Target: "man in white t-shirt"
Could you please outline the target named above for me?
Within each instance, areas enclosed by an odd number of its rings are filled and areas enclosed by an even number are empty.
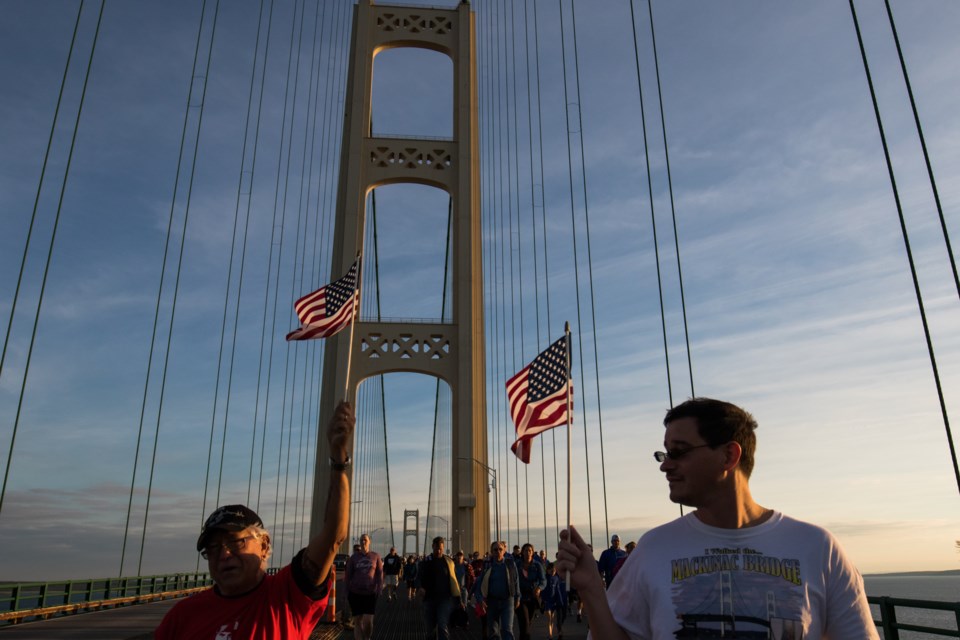
[[[592,637],[607,640],[669,640],[702,637],[859,640],[879,638],[864,591],[862,578],[830,532],[758,505],[751,496],[749,481],[754,462],[756,422],[749,413],[731,403],[696,397],[666,412],[664,451],[653,454],[668,482],[670,500],[696,510],[644,534],[607,592],[591,552],[575,528],[562,532],[557,565],[558,572],[571,571],[572,586],[577,589],[589,616]]]

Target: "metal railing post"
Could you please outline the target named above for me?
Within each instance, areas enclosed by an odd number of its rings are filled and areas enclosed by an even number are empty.
[[[899,631],[896,622],[896,607],[890,601],[889,597],[884,596],[880,598],[879,605],[884,636],[884,640],[899,640]]]

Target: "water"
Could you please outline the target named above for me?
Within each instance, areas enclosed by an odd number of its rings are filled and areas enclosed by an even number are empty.
[[[942,575],[889,575],[867,576],[864,579],[867,596],[882,596],[951,602],[960,601],[960,574],[946,574]],[[957,620],[953,612],[912,609],[897,607],[897,622],[915,624],[953,630],[957,630]],[[928,640],[944,637],[908,631],[900,631],[901,640]],[[875,619],[880,617],[879,608],[875,605],[870,605]]]

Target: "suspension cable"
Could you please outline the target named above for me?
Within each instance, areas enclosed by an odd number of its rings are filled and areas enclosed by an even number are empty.
[[[533,250],[534,274],[535,322],[536,330],[536,350],[538,354],[544,347],[540,329],[540,307],[539,264],[537,246],[536,211],[536,196],[534,158],[532,101],[532,92],[530,72],[530,46],[528,16],[528,0],[524,0],[523,17],[523,27],[525,47],[525,72],[527,91],[528,145],[530,166],[531,230],[531,238]],[[539,438],[540,450],[542,509],[544,544],[542,548],[549,554],[549,540],[547,524],[546,467],[546,460],[544,438]]]
[[[105,2],[104,0],[101,4],[85,73],[68,155],[60,190],[56,212],[50,238],[37,305],[34,317],[24,370],[20,388],[16,413],[9,447],[2,488],[0,488],[0,512],[1,514],[12,463],[15,443],[21,416],[32,355],[36,340],[37,331],[57,233],[63,206],[64,196],[72,162],[79,125],[92,67],[93,59],[100,30]],[[82,5],[76,20],[79,24]],[[71,54],[74,46],[71,41]],[[67,70],[64,70],[64,83]],[[58,111],[60,102],[58,97]],[[69,69],[69,56],[67,66]],[[75,26],[74,39],[76,35]]]
[[[692,362],[692,352],[690,344],[689,329],[681,264],[681,258],[676,218],[675,202],[673,189],[671,168],[665,121],[665,114],[659,64],[659,59],[657,50],[651,0],[647,0],[651,32],[651,38],[656,76],[661,128],[664,144],[664,153],[673,231],[675,250],[677,257],[677,268],[687,359],[691,397],[695,397],[694,380]],[[646,134],[644,138],[646,144]]]
[[[481,79],[481,120],[490,126],[481,126],[486,152],[481,148],[481,158],[487,168],[483,175],[490,176],[484,180],[482,185],[487,195],[482,199],[488,230],[488,253],[493,258],[485,261],[488,271],[485,290],[487,296],[488,324],[492,330],[494,348],[486,352],[489,363],[487,375],[489,382],[487,392],[491,410],[490,423],[487,427],[488,437],[488,461],[496,470],[503,471],[500,462],[499,393],[497,391],[498,374],[498,341],[499,330],[497,320],[496,255],[495,244],[496,234],[493,188],[494,164],[493,145],[493,82],[491,73],[493,50],[493,12],[487,9],[485,4],[483,15],[486,25],[482,32],[486,34],[480,50],[482,58],[486,61],[480,68],[488,70]],[[499,485],[494,494],[496,513],[499,513],[501,504]],[[496,520],[494,528],[496,539],[500,539],[501,531]]]
[[[310,81],[307,104],[308,109],[305,121],[304,144],[301,163],[300,206],[305,215],[304,226],[303,252],[301,258],[300,291],[310,291],[316,276],[309,256],[315,252],[320,223],[318,211],[312,216],[310,205],[314,175],[314,161],[317,149],[317,114],[319,110],[320,65],[319,61],[321,49],[320,24],[321,10],[318,4],[314,13],[313,49],[310,64]],[[316,341],[308,341],[304,355],[303,370],[300,394],[301,398],[298,431],[299,442],[296,452],[297,463],[292,538],[294,550],[298,548],[298,518],[302,530],[303,515],[300,510],[301,500],[301,483],[306,494],[306,482],[303,476],[305,447],[304,438],[312,406],[312,398],[311,373],[316,361],[314,357]],[[307,246],[311,236],[309,227],[314,221],[313,245],[308,253]],[[309,261],[311,265],[309,274],[306,267]],[[306,184],[306,193],[304,198],[304,184]]]
[[[497,235],[500,251],[500,271],[499,275],[500,303],[499,308],[501,324],[501,353],[502,359],[499,360],[497,385],[499,386],[506,377],[507,358],[506,303],[505,298],[506,288],[503,282],[505,277],[506,263],[504,252],[504,241],[502,237],[502,232],[505,227],[503,223],[503,195],[506,191],[502,187],[502,169],[504,165],[502,157],[502,126],[496,126],[494,130],[500,132],[495,144],[498,159],[496,164],[499,170],[494,175],[500,180],[501,189],[497,187],[495,182],[495,192],[500,196],[498,211],[500,219],[500,229],[501,233]],[[496,85],[496,123],[502,122],[502,104],[499,92],[499,80],[502,76],[500,69],[500,35],[501,31],[499,21],[500,14],[498,1],[495,53],[496,51],[496,68],[495,77],[498,81]],[[510,531],[512,522],[510,492],[510,469],[509,460],[503,460],[503,467],[506,477],[506,532]],[[498,421],[503,418],[504,449],[509,441],[509,421],[499,412],[500,393],[496,395],[498,402]]]
[[[511,310],[519,308],[519,350],[514,344],[514,370],[518,369],[526,360],[524,308],[523,275],[523,253],[520,195],[520,172],[518,107],[517,36],[517,22],[515,18],[515,2],[510,7],[509,25],[510,29],[510,73],[513,85],[512,100],[513,130],[513,152],[515,161],[512,166],[513,172],[508,177],[516,180],[516,187],[513,191],[514,199],[511,205],[515,204],[517,229],[517,269],[511,268],[511,284],[516,280],[518,287],[517,302],[511,305]],[[530,541],[529,465],[524,464],[522,468],[524,472],[525,524],[526,535],[523,540]],[[510,150],[508,146],[508,173],[511,169]],[[512,231],[513,218],[511,213],[511,247],[514,235]],[[507,128],[508,142],[510,137],[510,123],[508,119]],[[515,458],[515,465],[519,466],[520,460]],[[508,88],[508,101],[510,101],[510,93]],[[514,255],[511,249],[511,262]]]
[[[254,97],[256,70],[260,52],[260,40],[262,32],[263,12],[263,0],[261,0],[258,12],[258,20],[254,54],[251,68],[247,107],[235,205],[234,220],[226,286],[225,290],[217,370],[214,389],[214,398],[210,428],[210,444],[208,451],[203,503],[203,511],[206,512],[207,485],[209,481],[209,474],[218,398],[225,337],[226,333],[233,267],[240,213],[244,171],[247,159],[248,139]],[[224,440],[226,435],[226,422],[229,411],[230,391],[232,387],[233,366],[236,349],[237,323],[239,319],[239,310],[243,279],[243,268],[245,261],[247,236],[249,228],[250,208],[248,199],[241,252],[239,280],[236,300],[227,393],[227,407],[224,418]],[[253,144],[253,167],[251,167],[250,196],[252,197],[253,182],[252,178],[256,155],[257,137],[255,133]],[[217,501],[219,504],[219,484]],[[223,461],[221,456],[221,474]],[[256,133],[260,132],[258,125]]]
[[[85,0],[81,0],[78,9],[72,34],[53,117],[41,168],[36,194],[26,237],[10,312],[0,359],[0,376],[1,378],[14,319],[21,286],[25,270],[25,266],[31,243],[32,234],[38,211],[40,197],[46,174],[47,167],[60,109],[63,99],[68,74],[74,51],[82,13]]]
[[[636,67],[637,83],[641,116],[641,121],[650,208],[652,235],[657,277],[664,355],[669,406],[673,406],[673,399],[669,352],[663,291],[663,283],[660,265],[659,246],[656,222],[649,151],[644,102],[639,55],[639,49],[633,0],[630,4]]]
[[[390,448],[387,443],[386,404],[384,375],[379,375],[380,400],[383,411],[383,416],[382,420],[383,430],[384,454],[387,498],[388,520],[390,531],[391,547],[396,545],[392,514],[392,499],[389,468],[389,452]],[[382,321],[380,291],[379,252],[377,219],[376,210],[375,189],[372,193],[372,220],[373,232],[374,274],[376,297],[376,315],[378,323]]]
[[[869,67],[864,44],[853,0],[849,0],[849,3],[874,110],[897,211],[904,243],[913,283],[937,392],[958,488],[960,492],[960,470],[955,449],[933,345],[924,305],[901,202],[897,186],[888,145],[884,131],[877,98]]]
[[[578,49],[576,23],[575,2],[571,0],[572,34],[574,53],[575,82],[578,108],[577,112],[579,127],[581,171],[584,188],[584,206],[590,303],[597,401],[599,444],[601,459],[601,476],[604,507],[605,539],[610,539],[605,464],[602,413],[599,373],[599,362],[594,281],[593,276],[589,207],[582,114],[581,99]],[[581,361],[581,371],[583,376],[583,365]],[[586,402],[584,398],[584,415]]]
[[[346,4],[342,2],[336,6],[336,14],[331,23],[330,31],[336,34],[334,38],[333,51],[328,51],[328,69],[335,65],[334,51],[338,53],[339,63],[335,68],[335,73],[327,73],[325,115],[321,146],[323,157],[334,158],[339,157],[339,136],[333,135],[335,115],[340,111],[336,108],[339,88],[343,86],[347,65],[346,49],[343,45],[343,39],[348,31],[349,12],[345,10]],[[335,185],[338,173],[338,162],[326,162],[323,171],[323,196],[318,188],[317,206],[323,213],[323,223],[322,236],[325,240],[317,254],[316,270],[319,276],[321,265],[331,264],[330,252],[333,244],[329,241],[335,205]],[[322,376],[321,368],[323,358],[318,354],[325,354],[325,342],[321,341],[318,350],[317,366],[314,372],[314,388],[319,388],[319,380]],[[320,396],[318,392],[316,400],[315,413],[320,421],[319,408]],[[316,463],[316,456],[308,456],[310,463]],[[327,206],[321,204],[325,199]],[[308,467],[308,478],[311,475]]]
[[[281,444],[278,454],[277,473],[276,505],[275,510],[280,512],[280,528],[281,534],[280,557],[284,557],[283,552],[285,537],[289,461],[292,436],[293,399],[297,375],[296,365],[300,350],[294,351],[293,382],[289,383],[291,343],[286,341],[283,364],[284,374],[282,387],[280,428]],[[300,85],[300,76],[301,58],[304,48],[303,44],[306,1],[301,6],[298,32],[291,113],[282,204],[283,215],[282,226],[285,230],[285,222],[291,188],[294,138]],[[300,227],[302,212],[298,207],[295,227],[293,265],[291,277],[290,298],[295,296],[296,271],[295,267],[300,250]],[[286,448],[286,463],[283,462],[283,429],[285,421],[287,425]],[[284,487],[282,507],[280,501],[280,478],[282,474]],[[279,308],[275,300],[274,315],[275,322]],[[288,318],[293,317],[293,309],[288,306]],[[275,291],[275,296],[279,296],[279,285]],[[287,401],[288,389],[290,393],[289,406]],[[288,408],[290,413],[287,417]]]
[[[193,80],[196,75],[206,9],[206,0],[203,1],[201,11],[190,83],[186,102],[176,171],[167,228],[164,252],[162,259],[150,348],[148,356],[135,452],[121,554],[120,569],[117,576],[122,576],[130,523],[134,490],[145,417],[146,405],[159,324],[160,307],[172,235],[176,196],[186,143],[187,128],[194,86]]]
[[[549,256],[546,226],[546,208],[545,185],[542,114],[540,63],[539,54],[539,25],[536,2],[533,2],[536,82],[538,133],[540,176],[541,198],[541,217],[544,253],[545,298],[547,334],[552,325],[551,321]],[[559,486],[557,460],[556,430],[550,430],[552,442],[554,485],[555,511],[555,527],[556,539],[559,540],[560,528]]]
[[[563,15],[563,0],[559,0],[561,47],[561,55],[563,74],[565,126],[565,136],[567,145],[568,165],[568,181],[569,187],[574,269],[575,279],[575,295],[577,314],[577,342],[580,358],[581,389],[585,389],[585,380],[582,333],[583,324],[581,316],[580,303],[579,262],[578,258],[575,207],[574,200],[573,154],[571,141],[568,85],[567,72],[565,34]],[[586,432],[586,406],[584,401],[581,405],[581,412],[584,422],[583,428],[586,475],[589,534],[591,545],[593,542],[593,525],[589,455],[589,443]],[[578,102],[577,107],[579,112],[580,106]],[[572,471],[568,469],[568,474]]]
[[[203,117],[205,110],[205,101],[213,50],[219,13],[219,0],[215,4],[213,20],[205,67],[203,89],[201,93],[201,101],[196,130],[196,141],[193,148],[187,191],[186,202],[174,286],[164,359],[161,378],[159,407],[158,407],[149,477],[137,575],[141,575],[153,481],[155,469],[163,405],[175,317],[187,230],[192,197]],[[172,196],[175,203],[176,189]]]
[[[886,11],[897,51],[900,64],[923,154],[928,175],[939,218],[957,293],[960,298],[960,279],[951,244],[937,185],[919,116],[909,76],[889,0],[885,0]]]

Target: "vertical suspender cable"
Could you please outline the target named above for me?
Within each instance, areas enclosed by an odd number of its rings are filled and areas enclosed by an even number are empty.
[[[518,96],[516,57],[516,38],[517,32],[515,16],[515,3],[510,7],[511,51],[511,72],[513,87],[513,151],[515,158],[513,169],[513,176],[516,180],[516,188],[514,192],[514,200],[516,205],[517,237],[517,270],[511,269],[511,283],[516,279],[518,286],[517,305],[511,305],[519,307],[519,324],[520,346],[519,351],[514,344],[515,363],[514,370],[520,367],[525,360],[525,341],[524,337],[525,325],[523,311],[524,301],[523,286],[523,257],[520,212],[520,186],[519,127],[517,114]],[[530,537],[529,478],[529,466],[524,463],[524,491],[525,495],[526,535],[523,539],[529,541]],[[508,172],[510,168],[509,156],[510,151],[508,147]],[[515,465],[519,465],[519,460],[515,458]],[[509,137],[509,121],[508,123],[508,139]],[[511,231],[511,245],[513,236]],[[516,357],[521,358],[518,363]]]
[[[323,192],[328,186],[327,179],[330,174],[328,168],[333,162],[323,162],[322,177],[318,178],[316,207],[321,218],[315,230],[315,255],[313,281],[310,289],[317,289],[321,275],[321,265],[326,264],[323,255],[328,244],[330,213],[322,206]],[[333,150],[332,135],[328,136],[332,127],[331,116],[335,108],[337,83],[334,79],[338,74],[327,72],[324,90],[323,122],[319,150],[320,157],[332,158],[336,156]],[[309,405],[311,414],[317,425],[322,426],[326,417],[319,415],[319,397],[317,381],[324,351],[324,341],[312,341],[310,391]],[[301,538],[305,539],[308,489],[308,478],[312,476],[310,466],[315,457],[310,455],[313,430],[308,428],[306,445],[302,454],[305,459],[304,470],[304,489],[301,499]],[[327,63],[328,69],[333,67],[335,51],[339,50],[341,29],[337,29],[342,3],[336,6],[327,26]],[[323,72],[318,67],[318,74]]]
[[[251,69],[247,108],[235,205],[234,221],[222,319],[217,371],[215,380],[213,410],[212,410],[203,502],[203,512],[205,512],[214,434],[217,403],[219,396],[221,370],[227,323],[233,266],[240,212],[240,205],[244,172],[247,156],[248,137],[254,96],[256,69],[259,56],[262,27],[263,0],[261,0],[258,12],[258,21],[255,48]],[[226,419],[229,409],[229,399],[232,380],[233,365],[236,346],[237,322],[239,318],[239,308],[243,277],[243,267],[246,250],[246,242],[249,225],[250,206],[248,201],[242,244],[240,271],[234,318],[233,336],[230,359],[227,407],[224,419],[226,432]],[[253,144],[253,161],[255,165],[257,137],[255,134]],[[250,186],[252,192],[252,170]]]
[[[206,1],[203,2],[201,10],[190,83],[186,102],[176,171],[169,215],[165,246],[163,255],[149,352],[147,364],[136,446],[121,554],[120,569],[117,576],[122,576],[132,508],[132,503],[145,417],[146,406],[154,353],[156,347],[161,299],[172,237],[172,227],[174,216],[176,193],[179,182],[183,156],[186,144],[187,128],[194,87],[193,80],[196,75],[206,9]]]
[[[270,343],[264,424],[262,435],[266,438],[266,425],[269,415],[268,411],[271,388],[273,357],[277,317],[280,277],[285,240],[284,235],[286,215],[286,198],[289,181],[289,165],[291,157],[295,124],[299,69],[299,55],[302,42],[303,4],[295,0],[291,18],[290,47],[288,55],[283,117],[281,122],[280,139],[281,146],[277,161],[276,180],[274,190],[274,226],[271,236],[271,256],[274,236],[276,232],[276,213],[280,211],[280,234],[277,253],[277,268],[274,277],[271,327],[268,333]],[[284,367],[284,378],[282,386],[281,415],[279,422],[279,434],[277,472],[274,502],[273,529],[277,529],[277,516],[279,512],[279,490],[284,438],[283,425],[285,420],[287,377],[286,361]],[[292,89],[293,94],[290,109],[290,133],[287,137],[286,150],[287,170],[283,173],[284,159],[284,138],[286,130],[287,107]],[[297,39],[297,57],[294,65],[294,35],[297,31],[298,22],[300,30]],[[282,173],[286,179],[281,202],[280,182]],[[295,69],[293,81],[291,83],[291,69]],[[297,9],[300,5],[300,20],[297,19]],[[268,282],[267,297],[269,299],[270,286]]]
[[[663,286],[660,265],[659,252],[652,183],[650,161],[641,75],[635,13],[633,0],[630,4],[636,66],[637,80],[641,114],[641,122],[644,145],[647,178],[654,252],[656,268],[662,331],[669,405],[673,406],[672,384],[670,370],[669,349],[667,335],[663,294]]]
[[[288,501],[289,463],[292,440],[292,418],[297,372],[296,367],[299,351],[294,353],[293,372],[293,381],[289,382],[291,344],[287,342],[284,349],[284,372],[280,426],[282,443],[284,422],[287,426],[285,463],[282,444],[278,453],[277,475],[277,502],[280,513],[280,558],[285,557],[283,553],[286,527],[286,510]],[[294,90],[290,124],[282,204],[284,227],[291,184],[294,138],[298,102],[301,58],[304,47],[305,1],[301,4],[294,81]],[[296,279],[296,263],[300,248],[300,226],[303,212],[298,205],[294,237],[294,252],[291,267],[291,298],[293,298]],[[280,307],[275,303],[279,293],[279,285],[275,291],[274,322]],[[279,488],[281,474],[283,478],[283,497],[281,506]],[[293,310],[288,306],[288,317],[293,316]],[[288,389],[290,393],[289,405],[287,399]]]
[[[0,376],[1,378],[5,360],[21,286],[25,269],[25,265],[31,243],[32,234],[37,215],[38,207],[58,118],[70,66],[76,43],[84,2],[81,0],[76,17],[67,57],[61,80],[61,83],[42,165],[30,221],[25,242],[4,340],[0,362]],[[4,470],[8,470],[12,459],[13,446],[16,435],[16,424],[12,433],[8,456],[8,461]]]
[[[265,462],[266,439],[272,378],[272,371],[275,328],[275,313],[272,327],[267,332],[267,319],[270,306],[269,297],[271,290],[270,277],[273,273],[273,259],[276,234],[278,209],[277,202],[282,164],[284,133],[286,129],[287,109],[290,91],[290,74],[293,56],[293,42],[296,29],[296,7],[299,0],[295,0],[291,18],[290,45],[288,56],[284,99],[280,133],[281,148],[278,155],[274,193],[274,203],[272,215],[271,235],[269,243],[267,285],[265,289],[261,336],[261,353],[260,368],[262,372],[263,361],[262,356],[264,350],[263,346],[269,334],[269,349],[267,355],[267,377],[265,385],[263,423],[261,431],[261,456],[259,470],[257,501],[257,510],[259,512]],[[282,255],[283,235],[281,232],[277,261],[277,274],[275,278],[273,288],[278,288],[280,266]],[[274,298],[274,308],[277,302]],[[261,376],[258,371],[258,381]]]
[[[536,1],[534,0],[533,4],[536,81],[540,176],[542,210],[541,215],[544,252],[545,298],[547,331],[548,335],[551,325],[550,287],[548,249],[546,226],[546,206],[542,116],[542,112],[539,49],[539,25]],[[556,539],[559,540],[560,529],[559,508],[559,487],[556,450],[556,430],[550,430],[552,440],[555,510],[555,527]]]
[[[382,411],[383,437],[387,499],[388,519],[390,534],[391,546],[396,546],[392,515],[392,499],[389,468],[389,451],[386,418],[386,408],[384,375],[379,375],[379,394]],[[382,321],[382,312],[380,296],[379,261],[378,232],[375,198],[375,189],[372,193],[372,213],[374,266],[373,273],[375,284],[376,317],[378,322]]]
[[[271,311],[270,344],[270,364],[271,370],[273,365],[273,348],[276,342],[271,338],[276,334],[278,305],[280,294],[280,273],[283,268],[283,250],[286,243],[285,235],[287,218],[287,196],[290,191],[290,165],[293,154],[293,132],[296,127],[297,101],[300,85],[300,55],[303,49],[303,18],[306,2],[295,2],[290,25],[290,50],[287,60],[287,88],[284,105],[284,119],[280,133],[280,153],[277,158],[277,179],[274,196],[274,214],[279,207],[280,215],[280,238],[277,254],[277,269],[273,283],[273,307]],[[273,529],[278,530],[277,517],[283,518],[283,512],[280,506],[280,478],[283,467],[284,424],[287,418],[287,382],[290,347],[288,343],[284,349],[285,356],[283,364],[283,381],[280,386],[281,391],[280,404],[280,418],[278,422],[279,440],[277,450],[277,480],[274,492],[273,519]],[[286,98],[290,96],[291,89],[293,93],[290,108],[290,127],[286,130]],[[270,390],[270,377],[268,368],[267,385],[268,398]],[[286,143],[286,163],[284,166],[283,149]],[[279,189],[281,174],[283,175],[283,190]],[[298,4],[300,9],[300,18],[296,18]],[[297,32],[296,43],[293,33]],[[264,414],[265,422],[268,415]],[[291,87],[291,73],[293,78]]]
[[[248,199],[247,208],[247,220],[249,224],[249,216],[251,207],[253,178],[256,164],[256,158],[257,142],[261,125],[263,120],[263,100],[269,55],[273,13],[275,6],[273,0],[271,0],[267,27],[263,71],[261,75],[261,80],[254,148],[254,159],[251,171],[251,195]],[[262,367],[264,343],[263,328],[258,359],[258,367],[252,431],[246,503],[250,504],[252,492],[252,484],[256,445],[260,404],[260,391],[262,379]],[[268,261],[268,281],[269,279],[269,266],[272,262],[272,256]],[[260,488],[258,484],[258,498],[257,503],[259,509],[259,498]]]
[[[79,4],[59,91],[43,161],[32,211],[25,242],[10,312],[0,359],[0,376],[1,378],[5,360],[25,268],[26,261],[31,243],[32,233],[36,219],[40,197],[46,174],[47,167],[60,109],[63,99],[67,77],[75,47],[83,8],[84,0]]]
[[[306,292],[312,290],[311,286],[315,280],[312,266],[313,260],[307,257],[315,252],[320,221],[318,212],[312,217],[310,204],[312,195],[313,170],[317,147],[317,117],[319,106],[321,40],[320,27],[321,9],[319,3],[315,9],[314,20],[313,49],[310,64],[310,79],[305,120],[304,142],[301,165],[300,208],[304,212],[303,239],[303,251],[301,259],[300,291]],[[309,341],[305,346],[307,351],[303,355],[303,369],[298,436],[299,441],[296,451],[297,467],[293,506],[292,547],[298,550],[298,518],[302,521],[300,509],[301,484],[303,480],[304,460],[304,440],[310,409],[308,398],[312,399],[311,372],[316,341]],[[308,254],[311,221],[315,222],[315,230],[313,234],[313,246]],[[292,312],[291,319],[296,323],[296,316]],[[308,274],[307,269],[308,261],[311,267]]]
[[[519,143],[520,135],[518,117],[519,110],[518,105],[519,100],[517,79],[518,75],[517,66],[517,36],[518,30],[515,18],[515,5],[511,5],[511,37],[512,48],[511,55],[512,59],[513,95],[513,103],[515,174],[516,183],[515,198],[517,217],[517,229],[518,269],[517,274],[519,302],[520,349],[521,363],[527,361],[524,356],[526,352],[524,335],[526,326],[524,319],[523,266],[522,232],[520,194],[520,166]],[[525,505],[526,517],[526,540],[530,541],[530,508],[529,465],[523,465],[524,472]]]
[[[243,243],[244,247],[241,258],[240,283],[239,287],[242,289],[250,216],[252,204],[253,179],[256,174],[256,163],[260,129],[263,119],[263,101],[270,47],[270,40],[274,5],[273,0],[270,0],[264,47],[264,56],[259,91],[257,113],[257,119],[255,127],[250,175],[250,190],[248,194],[245,216],[245,226]],[[253,470],[257,430],[257,421],[259,410],[260,392],[259,394],[261,368],[258,367],[257,392],[255,400],[253,426],[251,441],[251,449],[248,476],[246,503],[250,503],[252,487]],[[235,329],[239,319],[239,292],[236,307]],[[258,44],[259,42],[260,27],[258,21]],[[261,353],[258,362],[262,359],[262,342]],[[248,125],[250,111],[248,107]],[[239,201],[239,186],[238,188],[238,203]]]
[[[913,92],[900,43],[889,0],[885,0],[886,10],[896,47],[918,134],[937,210],[957,292],[960,298],[960,279],[949,236],[936,182],[934,175]]]
[[[531,226],[531,237],[533,249],[534,275],[536,342],[536,350],[538,354],[544,347],[540,330],[540,307],[539,264],[537,246],[536,211],[536,197],[534,159],[532,96],[532,88],[530,74],[530,46],[528,16],[528,0],[524,0],[523,15],[523,27],[525,47],[525,71],[527,91],[528,140],[530,168]],[[546,461],[544,438],[538,438],[540,446],[542,505],[544,540],[542,549],[546,550],[549,557],[549,545],[550,539],[547,528]]]
[[[310,374],[309,384],[310,390],[306,406],[309,413],[303,418],[308,422],[306,444],[300,453],[303,460],[303,480],[304,490],[300,498],[300,539],[306,540],[307,515],[308,511],[309,481],[311,475],[311,463],[316,457],[311,455],[313,449],[312,438],[315,430],[319,438],[324,418],[319,415],[319,396],[318,379],[321,367],[324,341],[311,341],[309,370]],[[327,223],[328,217],[321,205],[323,186],[323,177],[327,174],[326,163],[321,162],[321,168],[317,177],[317,188],[316,207],[318,218],[314,234],[314,260],[311,285],[305,289],[314,290],[318,287],[321,276],[322,255],[327,244]],[[323,117],[319,147],[319,152],[316,147],[313,154],[322,156],[328,145],[329,115],[333,101],[330,89],[333,73],[325,73]],[[332,64],[333,51],[331,45],[336,18],[332,16],[324,25],[330,33],[320,41],[327,42],[327,53],[328,69]],[[317,74],[323,73],[322,65],[318,65]],[[341,5],[337,5],[333,12],[338,12]],[[317,424],[317,429],[310,428],[310,424]],[[320,109],[318,96],[316,110]],[[311,183],[313,178],[311,157]],[[324,15],[327,15],[325,3]]]
[[[156,423],[146,500],[146,504],[138,565],[138,576],[141,573],[149,513],[159,436],[172,337],[186,237],[198,154],[199,148],[199,141],[205,107],[205,100],[210,70],[219,12],[219,0],[215,3],[213,21],[204,74],[204,80],[199,113],[197,121],[197,136],[193,151],[187,189],[186,203],[173,294],[164,360],[162,370],[160,389],[160,397]],[[172,196],[175,202],[176,190]]]
[[[588,273],[592,331],[597,401],[599,441],[601,460],[601,473],[604,507],[605,539],[610,539],[607,497],[601,399],[599,377],[599,362],[594,287],[592,267],[592,255],[588,196],[583,128],[576,21],[575,1],[571,0],[572,30],[572,35],[574,50],[574,61],[577,102],[579,106],[577,111],[579,127],[582,181],[584,186],[584,204]],[[583,376],[583,365],[581,361],[581,372]],[[581,343],[581,360],[582,358],[582,341]]]
[[[656,76],[662,134],[664,143],[664,154],[670,204],[676,255],[680,297],[687,357],[691,397],[695,397],[694,379],[692,365],[692,353],[690,345],[689,332],[681,263],[679,241],[676,220],[675,202],[672,181],[672,175],[669,155],[662,90],[653,16],[652,11],[652,0],[648,0],[648,9],[651,31],[651,38]]]
[[[580,357],[581,389],[585,389],[585,379],[582,340],[582,322],[580,310],[580,300],[579,267],[576,235],[576,224],[574,198],[573,155],[570,133],[570,120],[568,87],[563,12],[563,0],[559,0],[561,44],[561,56],[563,72],[565,127],[568,157],[568,173],[573,251],[575,282],[575,294],[577,314],[577,327],[578,333],[577,340]],[[591,543],[593,543],[593,526],[591,493],[590,484],[589,445],[586,433],[586,424],[584,424],[583,434],[584,440],[589,532]],[[581,413],[586,423],[585,401]],[[578,102],[578,111],[580,106]]]
[[[318,67],[316,52],[318,48],[320,6],[316,4],[311,45],[307,48],[310,53],[307,94],[301,155],[294,258],[291,270],[291,302],[304,292],[310,219],[308,203],[304,202],[304,187],[309,184],[312,156],[312,152],[308,163],[308,149],[312,151],[312,146],[315,142],[315,129],[311,132],[311,125],[315,125],[315,118],[311,124],[312,107],[315,83],[319,87],[319,78],[315,73]],[[298,367],[302,349],[294,349],[294,356],[291,368],[294,374],[290,387],[290,408],[288,422],[288,435],[284,479],[284,494],[281,551],[286,539],[287,507],[289,503],[291,464],[290,460],[293,449],[293,429],[298,381]],[[297,458],[299,467],[300,451],[303,445],[303,425],[304,401],[306,397],[307,357],[304,353],[303,384],[301,403],[301,419],[299,423]],[[292,539],[296,538],[296,522],[299,506],[299,470],[293,502]],[[291,305],[288,313],[291,323],[296,322],[296,316]],[[222,475],[224,448],[221,452],[221,471]],[[299,278],[296,270],[298,261],[300,265]],[[290,173],[290,167],[288,162],[288,180]],[[307,188],[307,200],[309,200],[309,188]],[[286,351],[288,360],[290,348]],[[298,279],[301,285],[297,289]]]
[[[498,375],[507,367],[506,315],[505,288],[503,282],[506,266],[504,251],[503,230],[503,190],[501,181],[501,189],[494,188],[500,197],[498,211],[500,218],[500,231],[497,235],[500,252],[500,273],[499,277],[501,328],[501,358],[498,362],[498,374],[497,387],[506,377]],[[498,0],[497,22],[494,29],[496,36],[495,52],[496,56],[496,72],[494,76],[497,80],[496,87],[496,113],[497,125],[493,130],[502,133],[502,127],[498,125],[501,121],[502,106],[499,91],[500,65],[500,45],[499,2]],[[509,460],[504,460],[502,468],[505,472],[506,480],[505,484],[506,508],[506,532],[510,531],[512,518],[510,507],[510,475]],[[494,173],[496,177],[502,179],[502,134],[496,140],[496,148],[498,159],[495,166],[501,170]],[[504,420],[503,430],[504,438],[504,448],[509,440],[509,420]],[[499,402],[503,392],[496,394],[498,402],[498,420],[500,420]]]
[[[68,179],[70,171],[81,116],[102,20],[105,0],[101,4],[87,65],[66,164],[45,263],[41,285],[21,385],[5,470],[2,488],[0,488],[0,514],[3,506],[12,461],[15,442],[20,420],[33,350],[36,340],[37,330],[47,282]],[[76,35],[76,26],[71,44],[71,55]],[[64,83],[69,63],[69,58],[64,73]],[[77,23],[79,23],[80,12],[78,12]],[[58,112],[60,102],[58,97]],[[46,156],[43,164],[46,166]],[[11,314],[11,324],[14,319]],[[61,99],[63,90],[61,85]],[[39,186],[37,198],[39,199]],[[55,128],[56,121],[52,124]]]
[[[931,336],[927,320],[918,278],[897,186],[888,145],[884,131],[875,90],[866,55],[865,48],[853,0],[848,0],[863,62],[888,171],[910,269],[934,378],[957,484],[960,492],[960,470],[954,444]]]
[[[494,174],[493,149],[493,91],[492,82],[493,28],[492,11],[485,7],[484,14],[486,38],[483,42],[482,57],[485,61],[483,66],[487,71],[482,80],[483,87],[481,104],[485,105],[484,132],[486,154],[481,149],[481,156],[488,170],[483,174],[487,177],[483,181],[487,196],[483,200],[488,229],[487,233],[488,253],[492,258],[485,261],[488,269],[487,285],[484,290],[488,292],[488,323],[492,331],[494,348],[487,351],[490,364],[488,371],[488,396],[491,408],[488,427],[488,464],[502,471],[500,463],[500,430],[499,397],[497,367],[498,358],[496,346],[498,343],[499,330],[497,319],[496,261],[495,239],[496,235],[495,215],[492,204],[494,200],[493,178]],[[500,498],[499,486],[493,496],[497,503],[496,508],[499,512]]]

